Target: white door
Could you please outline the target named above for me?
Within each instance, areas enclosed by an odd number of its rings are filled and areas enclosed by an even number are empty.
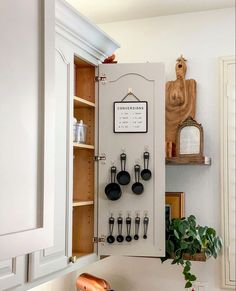
[[[1,140],[0,145],[0,242],[0,261],[40,249],[51,246],[53,242],[53,207],[54,185],[54,151],[53,125],[54,95],[54,37],[55,33],[54,12],[54,0],[21,0],[17,1],[11,0],[0,0],[0,33],[1,37],[0,56],[0,129]]]
[[[98,155],[105,154],[106,160],[99,161],[98,214],[98,251],[99,255],[116,255],[163,256],[165,252],[165,223],[164,219],[165,175],[164,131],[165,119],[164,84],[164,64],[111,64],[99,66],[99,76],[103,78],[99,83],[99,142]],[[125,170],[129,172],[132,181],[127,185],[120,185],[122,193],[120,199],[112,200],[120,197],[115,190],[112,195],[109,189],[106,195],[104,189],[111,181],[110,172],[112,167],[117,167],[117,173],[121,171],[120,154],[126,154],[126,165]],[[149,152],[149,159],[148,168],[152,173],[150,180],[145,180],[140,177],[139,184],[134,185],[135,179],[134,166],[139,164],[141,172],[144,168],[144,152]],[[145,189],[140,195],[140,187]],[[125,97],[130,92],[134,93]],[[138,174],[136,180],[138,184]],[[116,120],[114,125],[114,116]]]
[[[68,258],[71,254],[69,243],[69,231],[71,222],[70,215],[70,205],[68,205],[71,198],[69,196],[71,191],[69,190],[70,184],[70,174],[69,156],[70,142],[72,139],[70,136],[70,111],[72,99],[71,98],[70,85],[72,81],[71,78],[73,70],[73,64],[70,59],[68,61],[62,51],[56,49],[55,56],[55,94],[56,98],[55,107],[55,160],[55,187],[54,232],[54,242],[53,247],[36,252],[30,255],[29,260],[29,280],[32,281],[42,276],[44,276],[62,269],[68,267]]]
[[[3,261],[0,262],[0,290],[4,290],[15,287],[20,285],[24,282],[25,276],[25,258],[26,257],[23,256],[11,259],[10,259]]]

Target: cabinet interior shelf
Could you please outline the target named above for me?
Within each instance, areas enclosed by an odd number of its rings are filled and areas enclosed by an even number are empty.
[[[75,148],[88,149],[93,150],[96,148],[92,145],[85,144],[75,143],[74,141],[73,145]]]
[[[80,97],[74,96],[74,107],[77,108],[84,107],[91,108],[95,108],[95,103],[88,101]]]
[[[169,165],[211,165],[211,158],[207,157],[198,158],[186,157],[173,157],[171,158],[166,158],[166,164]]]
[[[83,206],[92,205],[94,204],[94,201],[78,201],[74,200],[73,203],[73,207],[79,207]]]

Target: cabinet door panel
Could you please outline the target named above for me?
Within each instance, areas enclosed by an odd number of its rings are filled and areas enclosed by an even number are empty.
[[[99,82],[99,154],[105,153],[106,157],[106,161],[99,161],[98,221],[98,237],[105,237],[105,242],[98,243],[98,251],[100,255],[121,255],[162,256],[165,252],[165,223],[164,218],[165,174],[164,131],[165,126],[164,117],[165,108],[164,95],[164,66],[161,64],[112,64],[99,66],[99,76],[106,76],[106,82]],[[113,133],[114,102],[120,102],[127,94],[130,89],[136,96],[129,95],[124,101],[145,101],[148,103],[148,111],[147,118],[148,124],[147,133]],[[126,169],[131,174],[131,181],[129,185],[125,186],[121,186],[122,193],[121,198],[115,201],[108,200],[104,191],[106,185],[111,182],[110,172],[111,166],[116,165],[118,174],[121,168],[120,155],[123,151],[127,154]],[[148,181],[140,180],[144,187],[144,192],[140,195],[135,195],[130,188],[135,181],[134,168],[134,164],[139,164],[142,170],[144,168],[143,155],[146,150],[150,153],[149,169],[152,171],[152,178]],[[121,216],[123,220],[122,234],[124,238],[122,244],[116,241],[112,244],[106,243],[106,238],[109,234],[108,220],[112,215],[115,220],[113,235],[116,239],[118,232],[117,218]],[[139,236],[139,240],[134,240],[135,229],[134,222],[136,216],[140,217]],[[126,219],[129,215],[131,222],[130,234],[132,238],[131,242],[126,242],[127,230]],[[149,218],[147,235],[147,239],[143,239],[144,231],[144,225],[143,221],[145,216]],[[129,112],[133,111],[133,106],[130,106]],[[126,115],[122,121],[126,122]],[[136,115],[138,121],[140,115]]]
[[[0,263],[0,290],[4,290],[6,289],[15,287],[22,284],[24,279],[24,270],[25,272],[24,263],[24,257],[22,256],[23,257],[19,257],[2,261]]]
[[[71,70],[73,67],[65,58],[61,52],[57,50],[56,52],[55,75],[55,94],[56,96],[55,111],[55,190],[54,229],[54,243],[53,247],[36,252],[30,255],[29,278],[31,281],[64,268],[68,266],[68,240],[69,236],[68,232],[69,220],[68,204],[69,198],[69,161],[70,133],[70,94]]]
[[[0,131],[1,135],[0,152],[0,184],[1,188],[0,201],[0,260],[2,260],[31,252],[40,248],[52,245],[53,238],[52,234],[53,218],[53,196],[54,190],[53,175],[53,134],[54,62],[53,58],[54,48],[54,0],[35,0],[31,1],[23,0],[18,1],[10,0],[2,0],[0,4],[0,33],[1,37],[0,58],[0,78],[1,82],[0,91]]]

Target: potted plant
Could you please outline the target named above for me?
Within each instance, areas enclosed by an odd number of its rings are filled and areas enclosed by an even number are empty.
[[[186,283],[184,288],[189,288],[192,286],[192,282],[196,280],[196,276],[191,273],[191,260],[204,261],[212,256],[216,258],[222,246],[222,242],[221,238],[217,235],[215,230],[210,227],[197,225],[195,216],[192,215],[186,218],[177,219],[173,219],[167,223],[166,228],[166,256],[163,258],[161,258],[162,262],[168,259],[173,259],[172,264],[177,264],[183,267],[183,273]]]

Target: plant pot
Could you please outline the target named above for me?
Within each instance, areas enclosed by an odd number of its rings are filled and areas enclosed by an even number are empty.
[[[206,257],[204,252],[200,252],[202,253],[199,253],[192,255],[188,253],[184,253],[183,255],[183,259],[185,260],[194,261],[200,261],[204,262],[206,261]],[[174,253],[171,257],[171,259],[174,259],[175,258]]]
[[[205,253],[201,252],[202,253],[198,253],[193,255],[186,253],[183,254],[183,259],[185,260],[196,261],[200,261],[205,262],[206,260],[206,258]]]

